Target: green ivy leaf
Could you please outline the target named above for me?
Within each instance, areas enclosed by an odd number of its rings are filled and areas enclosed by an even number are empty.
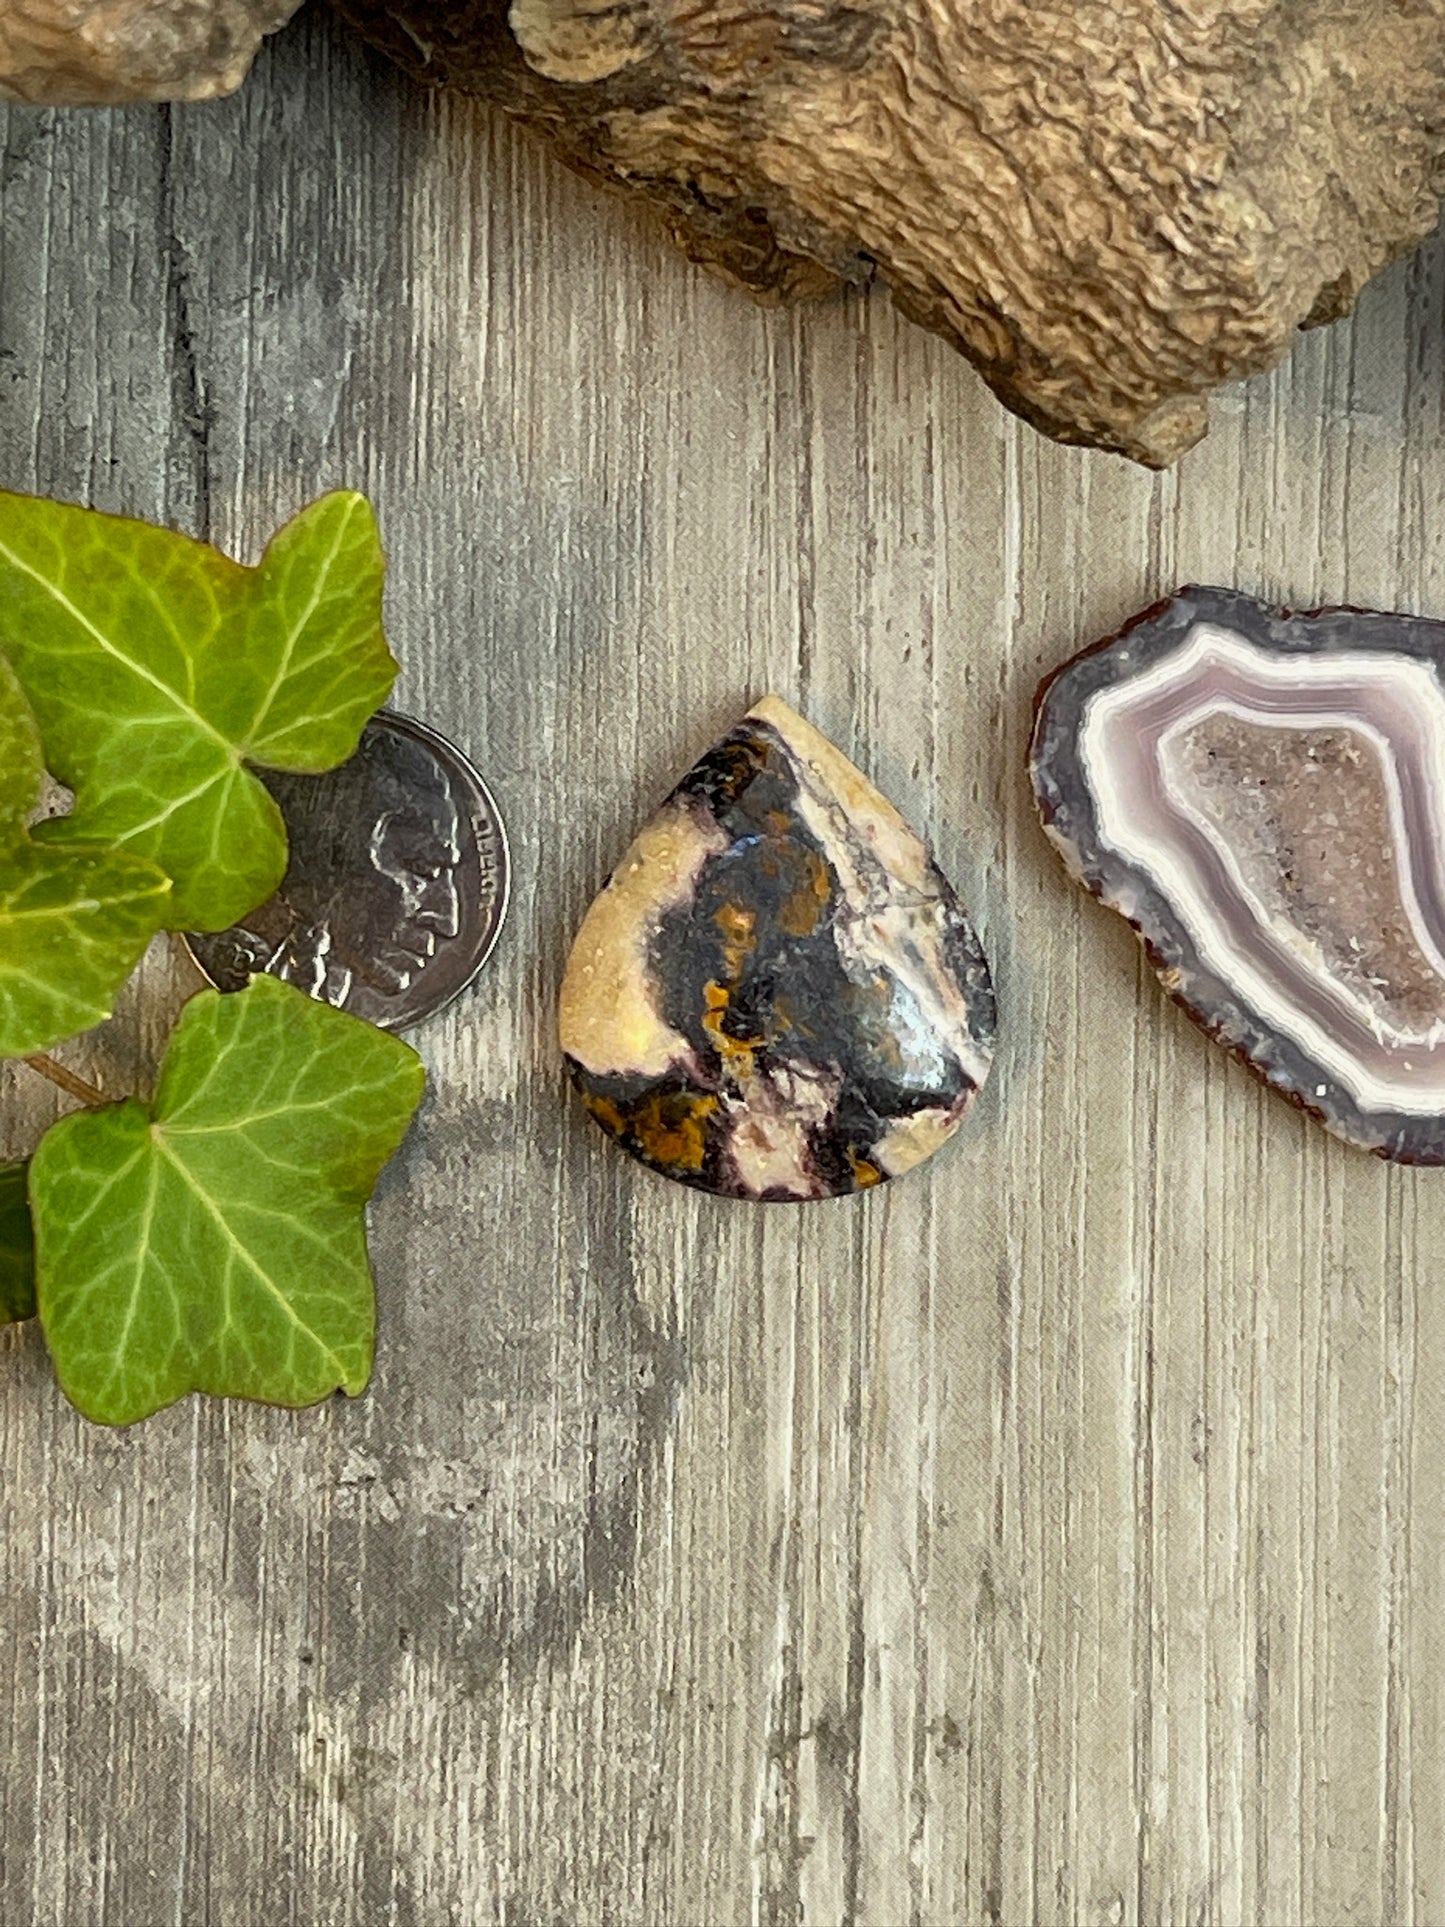
[[[0,837],[7,845],[24,831],[28,818],[40,799],[45,773],[42,744],[34,715],[8,662],[0,655]]]
[[[336,492],[311,505],[277,534],[257,567],[244,568],[208,546],[167,530],[52,501],[0,492],[0,639],[34,705],[52,772],[76,793],[75,812],[40,832],[45,841],[85,840],[120,846],[155,863],[176,885],[167,918],[171,928],[223,929],[271,894],[283,875],[287,851],[279,811],[247,763],[306,773],[333,768],[353,754],[362,728],[390,691],[397,670],[380,626],[384,561],[372,508],[362,495]]]
[[[154,865],[126,852],[34,840],[24,826],[39,797],[44,774],[40,737],[32,711],[9,664],[0,656],[0,1057],[25,1055],[92,1026],[110,1015],[115,995],[167,914],[171,882]]]
[[[302,1407],[339,1388],[359,1394],[370,1375],[374,1324],[373,1290],[365,1242],[364,1206],[420,1100],[425,1076],[416,1053],[398,1040],[265,975],[237,994],[201,993],[188,1003],[171,1040],[153,1105],[132,1101],[66,1117],[40,1143],[30,1173],[40,1316],[63,1390],[84,1414],[107,1424],[128,1424],[195,1390]]]
[[[18,1164],[0,1164],[0,1325],[29,1319],[35,1315],[33,1237],[27,1195],[25,1166]]]

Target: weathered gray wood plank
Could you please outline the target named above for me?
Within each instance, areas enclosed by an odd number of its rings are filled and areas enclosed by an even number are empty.
[[[401,697],[476,754],[513,825],[520,886],[509,934],[476,995],[421,1036],[433,1092],[374,1214],[384,1337],[372,1393],[304,1416],[191,1404],[115,1437],[84,1426],[57,1397],[34,1334],[0,1337],[1,1921],[47,1927],[838,1923],[1381,1925],[1445,1919],[1442,1420],[1445,1182],[1354,1156],[1263,1093],[1165,1004],[1122,928],[1074,894],[1036,831],[1021,762],[1038,674],[1178,580],[1202,577],[1303,603],[1340,599],[1445,612],[1442,247],[1372,289],[1355,322],[1306,340],[1289,369],[1223,400],[1212,439],[1164,478],[1045,444],[1001,413],[965,367],[874,300],[793,316],[753,311],[492,120],[416,93],[316,19],[277,42],[240,99],[208,110],[6,117],[0,197],[0,479],[176,521],[246,555],[307,494],[344,480],[373,490],[389,537]],[[760,1213],[684,1195],[613,1158],[566,1100],[551,1051],[551,1003],[571,927],[643,810],[719,727],[768,686],[800,702],[929,831],[983,925],[1004,999],[1004,1054],[967,1141],[907,1185],[844,1207]],[[185,976],[154,958],[146,993],[73,1058],[114,1091],[142,1084]],[[0,1081],[0,1153],[23,1152],[57,1108],[52,1091],[12,1069]]]

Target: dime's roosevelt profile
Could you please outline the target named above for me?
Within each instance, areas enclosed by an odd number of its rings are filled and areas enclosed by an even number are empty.
[[[291,848],[287,874],[276,894],[229,931],[187,938],[200,966],[223,990],[235,988],[262,971],[387,1028],[404,1028],[440,1008],[469,983],[490,950],[505,910],[508,856],[500,818],[483,782],[452,746],[412,720],[383,713],[369,723],[354,758],[320,777],[261,772],[285,819]]]

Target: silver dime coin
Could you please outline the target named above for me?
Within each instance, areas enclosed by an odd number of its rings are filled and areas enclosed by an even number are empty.
[[[387,1030],[405,1030],[441,1010],[471,983],[491,953],[504,918],[510,886],[506,835],[495,803],[478,773],[456,748],[420,721],[383,711],[368,723],[355,755],[339,769],[317,776],[257,771],[283,813],[290,845],[289,867],[278,892],[242,922],[217,934],[186,933],[185,941],[200,969],[222,991],[239,990],[254,974],[267,973]]]

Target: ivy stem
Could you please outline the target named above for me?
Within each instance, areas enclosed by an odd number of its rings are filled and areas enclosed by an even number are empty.
[[[44,1053],[26,1055],[24,1060],[33,1070],[82,1103],[88,1106],[104,1106],[110,1101],[102,1091]]]

